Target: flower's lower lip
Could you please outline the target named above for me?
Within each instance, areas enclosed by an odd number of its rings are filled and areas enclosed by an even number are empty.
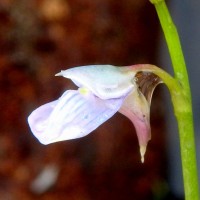
[[[45,145],[47,145],[53,143],[54,140],[50,140],[49,138],[45,137],[44,138],[40,138],[37,140],[41,141],[39,142]]]
[[[47,131],[43,132],[39,137],[37,135],[37,137],[40,142],[41,143],[45,145],[47,145],[54,142],[56,140],[57,136],[52,138],[49,137],[49,134],[47,134]]]

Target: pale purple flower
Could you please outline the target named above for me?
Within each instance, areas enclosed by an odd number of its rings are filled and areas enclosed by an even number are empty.
[[[151,73],[142,73],[139,69],[135,70],[134,67],[117,67],[110,65],[91,65],[89,66],[85,66],[77,67],[62,71],[56,75],[70,79],[79,87],[78,90],[68,90],[57,100],[43,105],[32,112],[28,118],[28,122],[32,131],[35,136],[41,143],[46,144],[71,139],[79,138],[89,134],[107,120],[113,116],[116,112],[120,112],[131,120],[135,127],[139,141],[141,157],[143,163],[147,144],[151,137],[150,122],[150,115],[149,117],[151,97],[154,89],[159,82],[161,82],[159,78]]]

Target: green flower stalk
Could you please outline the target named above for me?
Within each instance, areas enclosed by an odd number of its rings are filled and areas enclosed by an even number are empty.
[[[182,165],[183,171],[183,175],[185,194],[185,200],[198,200],[199,198],[198,174],[197,169],[196,158],[195,141],[194,136],[193,117],[191,99],[191,94],[186,65],[184,59],[178,33],[170,15],[168,9],[164,0],[150,0],[154,5],[160,21],[165,37],[168,47],[174,71],[175,79],[179,84],[179,89],[175,90],[169,87],[174,108],[174,112],[177,119],[178,125],[180,142],[181,154]]]

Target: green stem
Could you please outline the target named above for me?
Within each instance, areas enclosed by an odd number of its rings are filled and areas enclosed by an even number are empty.
[[[169,88],[172,97],[172,101],[174,108],[175,115],[177,119],[178,123],[180,142],[181,154],[183,173],[185,196],[185,200],[199,200],[199,194],[198,177],[196,159],[196,155],[194,135],[193,118],[191,100],[191,95],[190,88],[187,71],[178,34],[167,7],[164,0],[150,0],[155,6],[166,40],[171,58],[175,76],[175,78],[180,85],[179,92],[173,91]]]
[[[173,67],[174,68],[175,78],[179,80],[185,90],[186,93],[188,93],[188,96],[191,96],[190,91],[190,89],[188,77],[187,70],[183,54],[179,37],[175,24],[174,24],[172,19],[165,2],[164,0],[151,0],[151,1],[155,6],[165,37],[170,55]]]

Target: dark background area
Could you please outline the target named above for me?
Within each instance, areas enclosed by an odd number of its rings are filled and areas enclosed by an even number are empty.
[[[138,143],[134,128],[129,120],[120,114],[116,115],[88,136],[77,140],[66,141],[45,146],[41,144],[32,136],[27,123],[27,117],[31,111],[40,105],[58,98],[67,89],[75,87],[71,82],[63,78],[53,76],[62,69],[77,66],[93,64],[111,64],[119,66],[125,66],[140,63],[148,63],[155,64],[157,60],[156,53],[159,35],[159,23],[153,6],[146,0],[135,1],[131,0],[116,1],[112,0],[0,0],[0,7],[0,131],[0,200],[30,200],[34,199],[43,200],[59,199],[80,200],[105,200],[110,199],[129,200],[164,199],[169,191],[167,180],[167,166],[165,150],[165,122],[163,111],[161,85],[155,92],[153,98],[151,112],[152,138],[148,146],[144,164],[141,164],[140,159]],[[54,178],[46,184],[42,182],[41,186],[36,184],[36,180],[48,171]]]

